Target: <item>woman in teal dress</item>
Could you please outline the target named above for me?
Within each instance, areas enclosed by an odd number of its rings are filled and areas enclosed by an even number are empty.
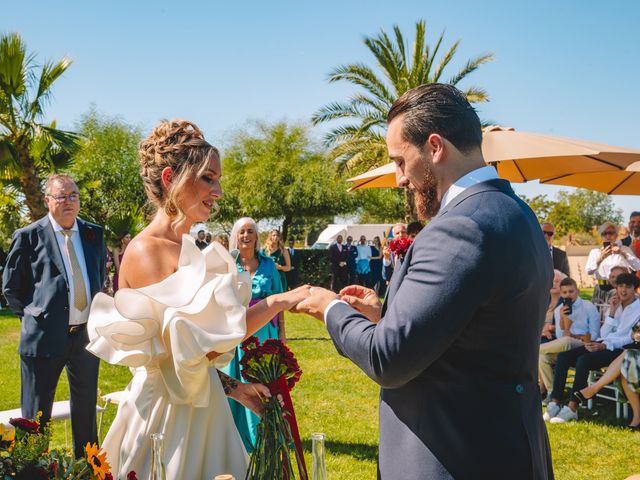
[[[250,273],[252,278],[252,297],[251,304],[256,303],[267,297],[284,291],[279,273],[273,260],[258,250],[258,229],[256,223],[253,219],[246,217],[240,219],[235,223],[230,236],[229,243],[230,250],[234,255],[237,250],[236,262],[239,271],[246,271]],[[250,453],[254,448],[256,437],[256,429],[259,422],[259,417],[234,400],[230,399],[229,404],[236,425],[246,449]],[[284,315],[280,313],[254,334],[262,342],[270,337],[278,340],[280,331],[284,332]],[[240,363],[243,353],[240,346],[237,346],[235,358],[222,370],[228,375],[246,383],[241,375]]]
[[[281,282],[283,287],[283,291],[287,291],[287,285],[286,272],[291,271],[291,262],[288,250],[285,249],[282,241],[280,231],[276,229],[272,229],[261,252],[272,259],[275,263],[276,267],[280,274]]]

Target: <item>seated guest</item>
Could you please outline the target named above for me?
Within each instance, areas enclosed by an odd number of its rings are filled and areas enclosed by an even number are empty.
[[[544,385],[543,392],[547,392],[553,387],[553,369],[558,353],[581,347],[599,337],[600,327],[600,316],[595,306],[590,302],[579,297],[579,290],[575,281],[571,278],[567,277],[560,282],[560,293],[562,301],[554,310],[554,319],[556,339],[540,345],[539,366],[539,371]]]
[[[576,392],[587,386],[589,371],[606,367],[623,352],[623,346],[629,343],[630,330],[640,318],[640,301],[636,298],[635,293],[639,280],[635,275],[628,273],[622,273],[616,279],[616,296],[612,298],[609,313],[601,329],[600,336],[596,341],[591,341],[580,347],[561,353],[557,355],[551,400],[543,417],[553,423],[562,423],[573,420],[577,420],[577,402],[573,399]],[[573,387],[570,393],[571,399],[565,407],[560,407],[564,392],[568,370],[575,365],[575,374]]]
[[[554,312],[559,303],[561,297],[560,292],[560,282],[567,277],[564,273],[559,270],[554,270],[554,277],[552,287],[550,290],[550,302],[545,317],[545,321],[541,335],[541,343],[545,343],[556,338],[555,333]]]
[[[608,279],[611,269],[616,266],[622,266],[632,271],[636,271],[640,270],[640,261],[630,248],[623,245],[617,240],[618,230],[618,226],[611,222],[606,222],[599,227],[599,232],[603,240],[603,247],[592,249],[589,255],[585,268],[587,274],[594,276],[597,284],[594,289],[592,302],[596,304],[601,304],[606,302],[607,292],[611,290],[609,284]]]
[[[578,403],[583,402],[593,397],[605,386],[619,378],[624,392],[631,406],[633,414],[629,427],[635,430],[640,430],[640,320],[632,327],[631,336],[632,343],[628,344],[624,346],[624,352],[617,357],[609,366],[607,370],[597,382],[574,393],[574,398]]]
[[[608,306],[612,297],[616,295],[616,291],[615,289],[617,276],[623,273],[631,273],[626,267],[619,266],[617,267],[613,267],[610,272],[608,282],[611,287],[610,291],[607,292],[606,297],[606,301],[604,305],[600,304],[608,310]]]

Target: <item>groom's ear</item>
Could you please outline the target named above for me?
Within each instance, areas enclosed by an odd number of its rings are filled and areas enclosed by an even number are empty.
[[[162,170],[161,174],[161,178],[162,184],[165,189],[168,189],[173,179],[174,174],[171,167],[166,167]]]

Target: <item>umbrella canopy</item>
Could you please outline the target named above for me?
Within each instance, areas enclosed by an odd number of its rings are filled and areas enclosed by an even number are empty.
[[[586,141],[525,132],[518,132],[511,128],[493,126],[484,128],[482,147],[483,157],[487,163],[495,166],[500,177],[515,182],[525,182],[531,180],[548,179],[550,184],[553,180],[570,175],[594,172],[619,172],[623,174],[626,167],[640,160],[640,150],[629,149]],[[388,164],[347,180],[353,184],[349,191],[363,188],[386,187],[397,186],[395,179],[395,166],[392,162]]]
[[[580,140],[533,133],[519,132],[512,129],[494,126],[483,129],[482,151],[486,162],[495,166],[500,177],[515,182],[520,182],[580,173],[623,170],[632,163],[640,160],[640,150],[635,150]]]
[[[362,174],[347,180],[353,184],[349,189],[349,192],[363,188],[397,187],[395,172],[395,162],[390,162],[390,163],[366,172]]]
[[[564,175],[540,180],[539,183],[578,187],[602,192],[614,195],[640,195],[640,162],[636,162],[622,171],[595,172]]]

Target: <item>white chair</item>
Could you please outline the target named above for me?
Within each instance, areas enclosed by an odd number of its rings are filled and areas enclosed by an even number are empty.
[[[65,428],[65,443],[68,447],[68,441],[67,420],[71,418],[70,404],[70,400],[56,401],[53,404],[51,416],[51,420],[63,420]],[[12,418],[22,418],[21,408],[9,410],[0,411],[0,422],[6,426],[10,426],[9,421]],[[102,418],[104,408],[96,404],[96,412],[101,414]]]
[[[102,433],[103,421],[104,413],[107,407],[111,404],[120,404],[123,398],[126,393],[125,391],[117,391],[106,394],[101,397],[104,402],[104,406],[100,408],[102,408],[100,416],[98,431],[98,436],[99,440],[102,440]]]
[[[599,393],[595,395],[596,397],[612,401],[616,403],[616,418],[621,419],[621,410],[624,418],[628,418],[628,403],[625,397],[613,383],[603,387]],[[600,370],[600,371],[593,370],[589,372],[588,385],[590,386],[597,382],[604,372]],[[587,400],[587,408],[592,410],[593,402],[593,398]]]

